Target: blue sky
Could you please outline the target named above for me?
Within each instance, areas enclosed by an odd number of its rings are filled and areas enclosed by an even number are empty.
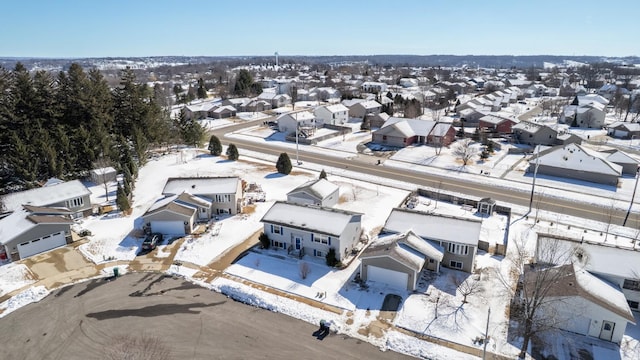
[[[102,0],[25,0],[15,1],[5,0],[2,4],[2,20],[0,24],[0,57],[107,57],[174,55],[236,56],[249,55],[271,55],[277,50],[282,56],[291,55],[452,54],[457,55],[592,55],[615,56],[640,55],[640,0],[601,1],[583,0],[408,0],[404,1],[352,0],[248,0],[244,1],[186,0]]]

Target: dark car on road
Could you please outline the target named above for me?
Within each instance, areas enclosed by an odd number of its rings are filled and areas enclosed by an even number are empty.
[[[145,239],[142,244],[142,250],[147,251],[148,251],[152,250],[156,248],[158,243],[162,241],[162,235],[160,234],[149,234]]]

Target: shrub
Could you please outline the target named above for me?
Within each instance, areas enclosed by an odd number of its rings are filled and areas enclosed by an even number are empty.
[[[239,156],[238,150],[236,146],[233,144],[229,144],[228,148],[227,149],[226,154],[229,160],[235,161],[238,160]]]
[[[330,248],[325,258],[326,258],[326,264],[331,267],[333,267],[337,265],[338,263],[338,261],[336,257],[336,253],[334,248]]]
[[[259,240],[261,244],[262,248],[267,249],[270,247],[270,240],[267,235],[263,232],[262,232],[259,237]]]
[[[219,139],[214,135],[212,135],[209,142],[208,150],[209,150],[211,155],[215,156],[219,156],[222,152],[222,145]]]

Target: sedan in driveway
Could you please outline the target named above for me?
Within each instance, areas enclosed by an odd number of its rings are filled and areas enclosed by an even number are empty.
[[[158,243],[162,241],[162,235],[160,234],[149,234],[145,239],[142,244],[142,250],[144,251],[148,251],[152,250],[156,248]]]

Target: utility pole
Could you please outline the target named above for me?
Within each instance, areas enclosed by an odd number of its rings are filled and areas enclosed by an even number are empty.
[[[633,192],[632,195],[629,206],[624,219],[622,226],[626,226],[626,223],[627,221],[633,205],[637,187],[638,183],[638,178],[639,180],[640,175],[639,173],[640,169],[637,169],[636,174],[636,179]]]
[[[483,350],[483,354],[482,359],[485,360],[486,358],[486,351],[488,340],[488,334],[489,322],[491,310],[489,307],[488,311],[486,327],[485,332],[484,346]]]
[[[535,184],[539,165],[539,156],[540,158],[539,149],[539,145],[537,145],[535,149],[536,149],[535,153],[536,157],[536,162],[535,166],[534,171],[532,186],[530,197],[529,208],[527,215],[531,212],[535,188]]]
[[[295,123],[296,129],[296,161],[297,165],[300,165],[299,156],[299,128],[297,112],[295,114],[296,125]]]

